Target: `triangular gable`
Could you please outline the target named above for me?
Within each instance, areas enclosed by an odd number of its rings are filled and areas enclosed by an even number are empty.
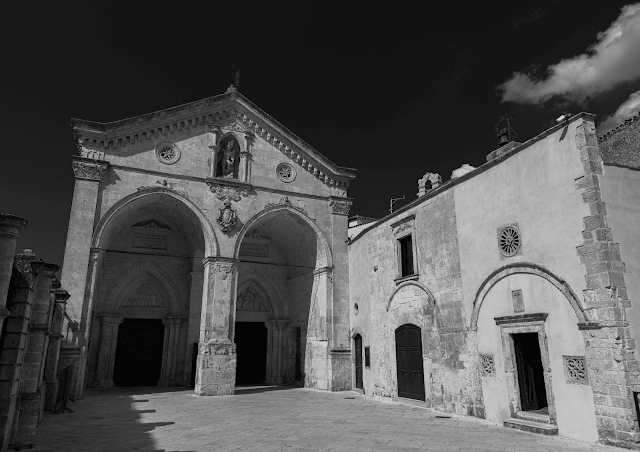
[[[350,180],[355,178],[357,170],[338,166],[293,133],[237,91],[229,90],[227,93],[202,100],[131,118],[107,123],[102,123],[76,119],[72,119],[72,126],[79,152],[82,156],[101,159],[104,153],[139,142],[165,136],[175,131],[191,128],[198,129],[202,134],[208,131],[214,126],[220,126],[224,129],[231,128],[235,130],[255,134],[261,137],[300,166],[327,184],[347,187]]]

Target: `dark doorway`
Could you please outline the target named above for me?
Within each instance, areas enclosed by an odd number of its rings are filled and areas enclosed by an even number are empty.
[[[362,339],[361,335],[357,334],[354,339],[355,345],[355,371],[356,375],[355,377],[356,381],[355,384],[356,388],[363,389],[363,377],[362,354]]]
[[[195,384],[197,369],[197,359],[198,353],[199,343],[193,343],[192,356],[191,370],[190,383],[190,388],[195,388]]]
[[[424,376],[423,366],[421,332],[420,328],[414,325],[407,324],[398,328],[395,333],[398,385],[398,396],[420,400],[425,400]]]
[[[236,385],[251,384],[261,384],[265,382],[266,376],[267,329],[263,322],[236,322],[235,337],[235,341],[237,348],[237,358]]]
[[[119,326],[113,379],[116,386],[157,386],[161,371],[164,333],[164,326],[161,319],[124,319],[121,325]]]
[[[526,411],[539,410],[548,406],[547,401],[542,362],[538,337],[537,333],[512,334],[515,353],[517,371],[518,383],[521,401],[521,410]]]

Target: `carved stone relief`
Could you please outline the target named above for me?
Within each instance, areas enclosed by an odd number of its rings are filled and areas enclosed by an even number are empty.
[[[249,287],[238,297],[237,304],[237,311],[255,311],[268,312],[268,310],[260,294],[250,287]]]
[[[103,177],[106,172],[107,168],[107,164],[99,163],[92,163],[76,161],[73,161],[72,164],[73,171],[76,178],[94,180],[99,181]]]

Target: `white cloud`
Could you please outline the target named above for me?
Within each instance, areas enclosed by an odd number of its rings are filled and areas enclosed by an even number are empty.
[[[540,78],[521,72],[514,73],[512,78],[497,87],[502,91],[502,101],[533,104],[540,104],[557,95],[573,101],[582,102],[587,98],[608,90],[617,84],[634,81],[640,77],[640,3],[624,6],[620,15],[607,30],[597,35],[597,42],[582,54],[548,67],[546,78]]]
[[[619,106],[615,113],[605,118],[597,127],[597,132],[600,137],[620,125],[626,120],[640,113],[640,90],[631,94],[628,99]]]

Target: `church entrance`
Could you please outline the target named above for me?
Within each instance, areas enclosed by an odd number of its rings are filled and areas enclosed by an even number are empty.
[[[425,401],[425,396],[424,377],[422,351],[421,329],[415,325],[405,324],[398,328],[395,333],[396,345],[397,374],[398,386],[398,396]]]
[[[160,319],[124,319],[119,327],[113,378],[115,386],[156,386],[161,374],[164,332],[165,327]]]
[[[266,378],[267,338],[267,329],[264,322],[236,322],[235,327],[235,341],[237,350],[236,385],[261,384],[265,382]]]
[[[518,384],[519,388],[522,411],[538,411],[543,414],[548,414],[548,407],[541,356],[538,337],[538,333],[521,333],[512,335],[516,361]]]

